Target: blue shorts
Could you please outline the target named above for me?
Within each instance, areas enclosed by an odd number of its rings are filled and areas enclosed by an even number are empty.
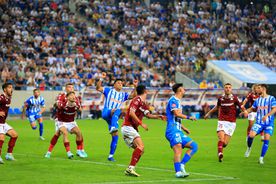
[[[103,109],[102,114],[102,118],[107,122],[108,126],[108,130],[110,131],[111,127],[114,127],[118,129],[119,127],[119,125],[117,121],[113,126],[112,123],[112,117],[111,115],[112,109]]]
[[[269,134],[271,136],[273,135],[274,127],[275,126],[269,125],[262,125],[264,124],[255,123],[251,129],[253,131],[257,133],[258,134],[260,134],[263,130],[265,134]]]
[[[28,115],[28,118],[30,123],[34,122],[38,119],[42,117],[42,114],[32,114]]]
[[[180,143],[181,145],[182,143],[182,148],[184,148],[186,144],[192,141],[192,139],[184,134],[182,131],[178,131],[176,132],[166,133],[166,137],[169,142],[170,142],[170,146],[173,147],[175,145]]]

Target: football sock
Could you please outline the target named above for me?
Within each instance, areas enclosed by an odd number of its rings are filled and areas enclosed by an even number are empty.
[[[261,155],[261,157],[264,157],[268,149],[269,145],[269,140],[264,140],[263,143]]]
[[[224,143],[222,141],[218,141],[218,153],[223,153],[223,147]]]
[[[183,158],[181,162],[181,164],[185,164],[184,165],[190,160],[191,156],[186,153]]]
[[[7,151],[8,153],[12,153],[13,151],[13,149],[17,140],[17,137],[13,138],[14,137],[11,137],[8,144],[8,150]]]
[[[56,144],[59,137],[60,136],[54,135],[51,140],[49,148],[48,147],[48,152],[52,152],[53,149]]]
[[[83,148],[83,139],[78,141],[76,140],[77,147],[77,150],[82,150]]]
[[[253,138],[252,138],[248,136],[247,143],[247,145],[250,149],[251,147],[253,142]]]
[[[2,152],[2,148],[4,141],[3,140],[0,140],[0,157]]]
[[[135,148],[133,152],[132,157],[130,164],[131,166],[135,166],[138,162],[143,152],[143,151],[138,148]]]
[[[68,142],[64,142],[64,145],[67,153],[68,152],[70,151],[70,143]]]
[[[175,172],[180,172],[181,170],[181,163],[179,162],[175,162],[174,164]]]
[[[110,146],[110,155],[114,155],[114,153],[115,153],[118,141],[118,135],[114,135],[116,136],[112,136],[112,140]]]
[[[43,122],[39,123],[39,135],[42,136],[43,134],[43,128],[44,130]]]

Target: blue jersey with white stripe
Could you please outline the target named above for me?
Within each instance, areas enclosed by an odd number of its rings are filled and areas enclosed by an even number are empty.
[[[127,100],[128,100],[129,96],[130,95],[126,92],[119,91],[121,92],[119,92],[114,89],[115,88],[104,87],[104,89],[103,93],[105,97],[104,109],[105,108],[107,109],[120,108],[121,104]]]
[[[166,133],[170,133],[174,132],[181,131],[181,118],[176,117],[173,112],[173,110],[179,109],[182,110],[181,102],[180,99],[179,99],[174,96],[172,96],[169,100],[166,108],[167,124]]]
[[[273,107],[276,107],[276,101],[274,96],[267,95],[269,96],[265,97],[260,97],[253,103],[252,107],[257,110],[256,124],[257,123],[264,125],[274,125],[274,115],[268,117],[264,123],[261,119],[271,111]]]
[[[26,113],[27,115],[31,115],[36,114],[39,112],[40,112],[40,108],[43,107],[45,107],[45,102],[43,97],[41,96],[40,96],[37,98],[36,98],[33,96],[32,96],[26,100],[25,103],[27,104]]]

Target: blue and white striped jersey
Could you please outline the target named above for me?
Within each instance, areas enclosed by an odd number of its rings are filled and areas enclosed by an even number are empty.
[[[25,103],[27,104],[26,113],[27,115],[36,114],[39,112],[40,112],[40,108],[43,107],[45,107],[45,102],[43,97],[41,96],[40,95],[37,99],[33,96],[32,96],[26,100]]]
[[[268,96],[264,98],[265,97],[260,97],[257,99],[255,101],[252,106],[253,108],[257,110],[256,124],[257,123],[265,125],[273,125],[274,123],[274,115],[268,117],[264,123],[262,120],[262,118],[271,111],[273,107],[276,107],[276,101],[274,96],[272,96],[268,95]]]
[[[104,87],[104,89],[103,93],[105,97],[104,109],[105,108],[107,109],[120,108],[121,104],[127,100],[128,100],[129,96],[130,95],[126,92],[119,92],[114,89],[115,88]]]
[[[181,131],[181,118],[176,117],[173,112],[173,110],[179,109],[182,110],[182,107],[180,99],[179,99],[174,96],[172,96],[169,100],[166,108],[167,124],[166,133],[170,133],[174,132]]]

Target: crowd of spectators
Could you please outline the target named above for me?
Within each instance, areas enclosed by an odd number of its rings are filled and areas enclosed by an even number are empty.
[[[172,4],[165,8],[159,2],[150,4],[149,8],[139,1],[134,2],[133,5],[130,1],[117,4],[112,0],[88,2],[82,0],[78,2],[78,9],[80,13],[87,16],[89,20],[93,21],[98,27],[117,40],[129,50],[142,60],[149,68],[152,68],[164,74],[165,81],[174,78],[176,71],[179,71],[193,78],[195,78],[205,72],[206,62],[211,59],[222,60],[231,60],[258,61],[275,71],[276,65],[275,40],[275,14],[271,14],[268,7],[256,9],[255,6],[245,6],[242,10],[239,6],[229,2],[225,4],[218,2],[207,3],[207,1],[184,1]],[[241,39],[239,32],[243,33],[247,36],[245,40]],[[208,82],[219,83],[218,79],[210,80],[207,77]],[[252,26],[256,28],[251,31]]]

